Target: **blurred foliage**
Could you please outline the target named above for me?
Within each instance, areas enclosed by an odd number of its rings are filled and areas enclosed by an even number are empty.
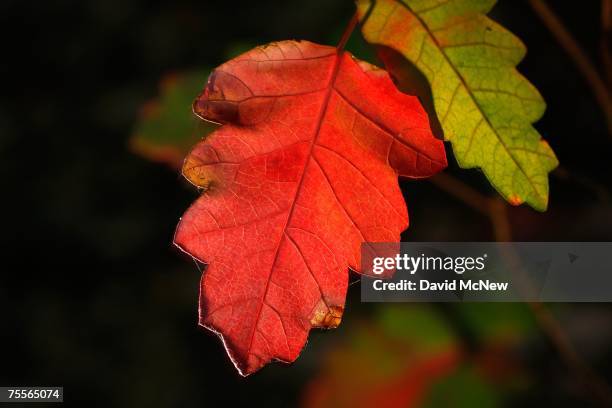
[[[452,333],[441,318],[426,307],[399,308],[390,306],[380,310],[380,315],[370,323],[363,322],[351,328],[345,340],[329,353],[321,373],[306,389],[304,396],[304,406],[309,407],[369,407],[373,406],[398,407],[414,406],[422,400],[432,383],[453,371],[458,363],[460,354]]]
[[[423,406],[427,408],[457,407],[468,408],[472,407],[487,408],[502,406],[498,393],[487,384],[485,379],[478,376],[471,367],[462,367],[451,375],[433,386]]]
[[[322,372],[308,387],[304,395],[304,407],[370,407],[374,406],[395,407],[500,407],[505,392],[523,390],[529,381],[524,366],[519,357],[517,347],[534,336],[534,322],[524,305],[499,303],[487,304],[453,304],[452,311],[458,317],[474,344],[465,344],[466,334],[453,327],[448,315],[444,311],[430,305],[384,305],[370,322],[362,322],[350,328],[344,341],[328,352]]]
[[[144,104],[140,112],[140,117],[130,141],[130,146],[134,151],[151,160],[168,164],[172,167],[179,168],[185,156],[201,138],[212,132],[217,126],[209,122],[197,120],[191,111],[191,105],[198,91],[203,89],[210,71],[203,71],[184,72],[168,74],[161,80],[160,89],[160,96]]]

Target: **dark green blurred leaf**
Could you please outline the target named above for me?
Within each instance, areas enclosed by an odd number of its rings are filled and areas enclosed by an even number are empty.
[[[456,372],[433,386],[423,407],[430,408],[471,408],[475,407],[482,408],[500,407],[500,396],[497,391],[484,381],[472,367],[463,367]]]
[[[488,304],[474,303],[464,303],[455,309],[457,313],[471,332],[481,341],[485,342],[495,340],[518,341],[535,332],[537,328],[536,323],[532,314],[526,305],[518,303],[492,303]]]
[[[184,158],[197,141],[209,134],[216,128],[214,124],[198,120],[193,114],[191,107],[193,101],[204,87],[210,71],[206,70],[185,72],[170,74],[163,78],[160,85],[160,95],[155,99],[148,102],[142,107],[140,117],[130,141],[130,148],[139,154],[153,161],[161,162],[176,168],[180,167]]]

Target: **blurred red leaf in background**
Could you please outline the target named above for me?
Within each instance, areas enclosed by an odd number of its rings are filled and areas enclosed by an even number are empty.
[[[504,392],[528,389],[530,380],[520,355],[520,345],[532,338],[535,325],[523,305],[507,304],[462,304],[455,307],[456,316],[466,324],[461,333],[449,325],[446,316],[431,305],[384,305],[373,318],[348,326],[344,340],[334,345],[325,353],[321,369],[304,390],[302,404],[305,408],[378,407],[400,408],[415,407],[499,407]],[[467,332],[477,347],[466,346],[463,338]],[[494,321],[493,316],[505,316]]]
[[[331,350],[321,373],[311,382],[304,395],[304,406],[309,408],[336,407],[408,407],[421,406],[429,390],[435,382],[449,375],[458,367],[463,353],[451,330],[428,307],[404,308],[389,306],[369,324],[361,323],[349,331],[349,342]]]

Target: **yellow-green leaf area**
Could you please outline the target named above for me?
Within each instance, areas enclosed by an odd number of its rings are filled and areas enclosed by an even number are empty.
[[[486,16],[496,0],[357,0],[364,38],[371,43],[389,47],[400,53],[421,71],[430,84],[435,110],[447,140],[451,142],[457,162],[463,168],[480,168],[491,183],[507,201],[514,205],[525,203],[542,212],[547,208],[549,191],[548,173],[558,165],[554,152],[532,125],[543,115],[546,105],[538,90],[516,70],[516,65],[525,57],[526,48],[516,36]],[[388,70],[393,73],[394,67],[389,65]]]

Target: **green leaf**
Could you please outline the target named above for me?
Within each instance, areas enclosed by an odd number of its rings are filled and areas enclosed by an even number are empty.
[[[452,375],[444,379],[433,386],[426,400],[422,406],[429,408],[447,407],[462,408],[480,407],[483,408],[492,408],[502,406],[501,401],[501,396],[497,390],[486,383],[484,379],[470,366],[464,366]]]
[[[434,107],[447,140],[451,142],[456,159],[462,168],[481,168],[491,183],[508,202],[516,206],[524,202],[542,212],[548,207],[548,173],[559,164],[553,151],[532,126],[545,112],[545,103],[536,88],[515,69],[527,50],[518,38],[485,15],[495,5],[495,0],[357,0],[363,35],[368,42],[393,49],[417,67],[430,83]],[[392,64],[386,67],[393,74],[398,67]]]
[[[455,334],[441,315],[434,308],[427,305],[403,305],[399,307],[387,306],[381,309],[379,313],[378,320],[379,325],[386,335],[406,342],[412,344],[422,352],[427,352],[451,348],[457,341]]]
[[[192,112],[191,106],[199,90],[203,89],[210,71],[204,70],[199,71],[183,72],[166,75],[161,81],[160,88],[160,95],[155,99],[148,102],[142,107],[140,117],[130,141],[130,147],[137,153],[151,160],[168,164],[173,167],[180,168],[184,158],[196,142],[213,131],[217,126],[211,123],[197,120]]]
[[[489,304],[477,303],[466,303],[459,304],[454,310],[457,316],[471,333],[481,342],[490,342],[503,340],[508,341],[522,341],[538,332],[537,328],[537,324],[532,313],[529,309],[527,305],[520,303],[508,303],[494,302]]]

